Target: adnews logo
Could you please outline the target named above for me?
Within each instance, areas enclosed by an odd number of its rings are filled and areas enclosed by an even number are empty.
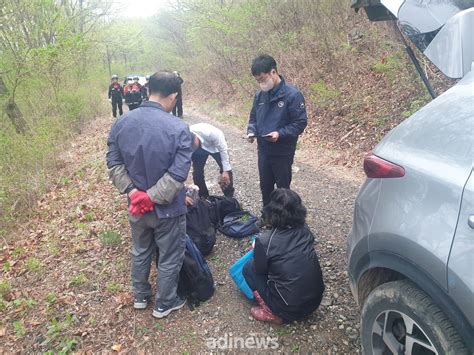
[[[259,349],[261,350],[270,349],[274,350],[279,348],[278,337],[262,336],[261,334],[251,333],[246,337],[235,336],[231,333],[226,333],[220,337],[212,337],[206,338],[206,344],[209,349],[230,350],[247,349]]]

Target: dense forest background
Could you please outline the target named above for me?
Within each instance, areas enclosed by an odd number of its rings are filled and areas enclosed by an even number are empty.
[[[118,17],[110,6],[112,2],[93,0],[1,0],[0,10],[0,235],[5,232],[7,224],[35,203],[36,199],[49,185],[67,177],[55,176],[56,158],[68,145],[68,140],[93,118],[110,113],[105,97],[110,75],[117,74],[122,77],[129,73],[150,74],[160,69],[179,70],[185,81],[185,100],[214,117],[244,127],[257,85],[250,74],[250,63],[257,54],[267,52],[276,58],[281,74],[292,84],[300,88],[306,97],[310,123],[302,139],[305,149],[316,147],[339,152],[336,164],[357,165],[361,155],[370,150],[386,132],[430,100],[408,57],[393,24],[369,22],[363,12],[357,14],[351,9],[349,1],[317,0],[173,0],[168,7],[155,16],[140,18]],[[444,90],[451,83],[420,57],[424,69],[437,90]]]

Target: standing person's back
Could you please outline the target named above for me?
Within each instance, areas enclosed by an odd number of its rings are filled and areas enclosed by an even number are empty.
[[[192,150],[191,143],[191,135],[186,124],[169,114],[175,104],[180,82],[171,72],[155,73],[150,79],[150,99],[137,109],[124,115],[116,121],[110,132],[108,142],[107,164],[110,178],[120,192],[128,194],[129,200],[129,219],[132,235],[132,267],[131,274],[135,299],[133,308],[144,309],[152,296],[151,287],[148,279],[155,249],[159,249],[156,304],[152,315],[158,318],[166,317],[171,311],[181,308],[186,302],[177,295],[178,279],[184,256],[186,231],[186,214],[184,182],[190,170]]]
[[[120,147],[120,151],[123,161],[135,186],[140,190],[147,191],[166,173],[174,176],[176,180],[184,181],[187,177],[190,168],[184,169],[183,165],[190,163],[186,160],[180,161],[181,156],[177,149],[181,141],[191,141],[188,126],[182,121],[167,113],[155,102],[147,101],[143,105],[119,118],[110,133],[115,135],[115,143]],[[155,209],[159,217],[166,217],[173,205],[157,205]],[[186,213],[185,205],[180,203],[180,198],[173,202],[181,213]],[[180,192],[183,202],[185,197],[185,189]],[[178,161],[173,164],[177,157]]]

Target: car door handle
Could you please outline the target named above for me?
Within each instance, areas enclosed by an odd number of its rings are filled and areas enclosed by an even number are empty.
[[[470,215],[468,218],[468,224],[470,228],[474,229],[474,215]]]

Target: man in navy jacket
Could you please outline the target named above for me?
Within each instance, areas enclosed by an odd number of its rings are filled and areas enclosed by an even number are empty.
[[[134,305],[135,309],[145,309],[152,294],[151,286],[148,280],[153,256],[155,249],[159,249],[156,304],[152,315],[158,318],[166,317],[171,311],[179,309],[185,304],[185,300],[177,296],[177,287],[180,269],[184,258],[186,229],[186,212],[184,183],[190,170],[192,151],[191,135],[188,126],[181,120],[171,115],[181,85],[179,80],[173,73],[159,72],[150,77],[149,84],[150,98],[139,107],[121,116],[112,126],[108,140],[107,164],[110,179],[121,193],[129,195],[129,219],[132,235],[132,267],[131,274],[135,298]]]
[[[298,137],[304,130],[307,125],[307,117],[304,98],[301,92],[293,86],[287,85],[283,77],[278,74],[276,62],[270,55],[264,54],[254,59],[251,70],[261,89],[256,93],[249,120],[247,132],[249,143],[257,139],[258,149],[258,164],[262,197],[264,206],[269,203],[271,193],[275,189],[275,185],[279,188],[290,188],[292,176],[292,166]]]

